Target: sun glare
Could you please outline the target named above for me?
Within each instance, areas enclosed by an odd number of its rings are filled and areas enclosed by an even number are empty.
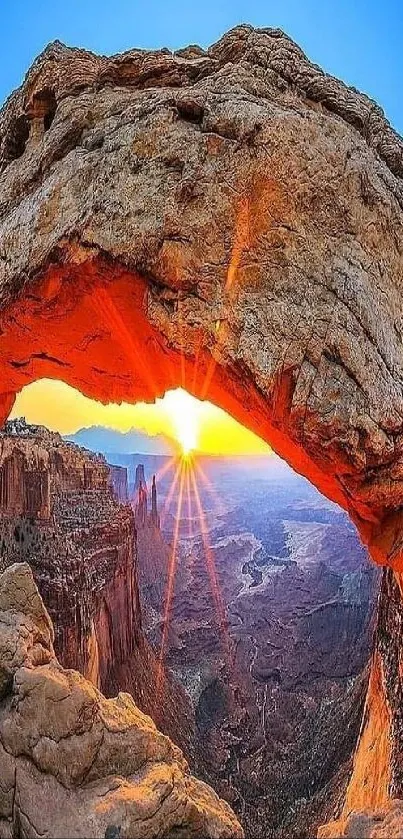
[[[174,428],[176,437],[184,457],[188,457],[192,451],[196,449],[198,444],[200,425],[200,419],[197,401],[192,398],[186,391],[180,389],[168,392],[165,396],[165,407]]]
[[[73,434],[81,428],[100,426],[126,433],[133,429],[144,431],[148,436],[164,435],[167,441],[173,443],[172,450],[176,452],[178,445],[184,457],[193,452],[216,455],[259,454],[268,454],[270,450],[266,443],[222,410],[207,401],[199,400],[182,389],[166,392],[164,396],[156,399],[155,403],[119,404],[110,403],[105,405],[86,397],[80,392],[60,381],[42,379],[27,385],[17,397],[11,417],[25,416],[28,422],[44,425],[63,434]]]

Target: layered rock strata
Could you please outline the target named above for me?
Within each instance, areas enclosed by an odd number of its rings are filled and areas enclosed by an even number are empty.
[[[205,51],[193,46],[177,52],[135,50],[108,59],[53,43],[40,56],[0,114],[1,175],[0,224],[0,407],[5,419],[21,386],[43,376],[60,377],[94,398],[132,401],[154,397],[172,387],[181,386],[222,406],[262,436],[299,471],[350,512],[375,561],[403,570],[402,306],[403,144],[375,102],[319,70],[282,31],[240,26]]]
[[[152,479],[151,508],[149,511],[146,478],[143,464],[139,464],[136,470],[135,493],[133,503],[136,527],[136,538],[138,562],[138,575],[140,598],[144,608],[144,624],[146,631],[160,620],[167,594],[168,578],[168,572],[173,546],[165,539],[160,526],[160,518],[158,508],[156,479],[154,474]]]
[[[123,504],[128,503],[129,498],[127,469],[121,466],[109,464],[110,476],[110,485],[117,501]]]
[[[58,435],[43,428],[13,421],[8,423],[0,436],[0,474],[7,474],[10,503],[0,510],[0,564],[2,568],[17,561],[28,561],[55,626],[55,651],[64,666],[78,670],[109,697],[124,689],[130,692],[141,709],[150,714],[167,733],[174,734],[190,759],[194,754],[192,709],[182,689],[164,673],[167,684],[164,706],[159,708],[157,689],[159,665],[155,655],[144,637],[139,599],[136,559],[136,536],[133,511],[130,506],[119,504],[112,489],[113,475],[104,458],[65,441]],[[31,487],[35,504],[26,505],[26,486]],[[42,486],[47,488],[46,503],[39,508]],[[182,725],[176,724],[179,710]]]
[[[106,491],[109,478],[109,468],[104,458],[64,442],[60,436],[51,432],[43,426],[30,425],[23,418],[6,422],[0,433],[0,493],[1,515],[6,517],[19,516],[30,518],[37,518],[49,523],[52,516],[53,495],[74,491],[78,493],[90,490]]]
[[[56,659],[53,648],[53,628],[28,566],[22,564],[9,567],[0,577],[0,833],[5,839],[15,836],[34,837],[47,835],[59,839],[71,837],[126,837],[132,839],[151,839],[156,836],[223,839],[242,838],[242,830],[229,806],[206,785],[192,777],[182,753],[169,739],[158,731],[151,719],[140,712],[128,694],[120,693],[116,699],[108,700],[76,671],[63,669]]]

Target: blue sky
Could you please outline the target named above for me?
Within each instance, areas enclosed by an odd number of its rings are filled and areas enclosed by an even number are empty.
[[[152,0],[148,2],[133,0],[0,0],[1,19],[0,36],[0,103],[18,85],[31,62],[49,41],[57,38],[71,45],[83,46],[109,55],[135,46],[146,48],[167,46],[171,49],[197,42],[204,46],[218,39],[225,30],[241,22],[248,22],[258,26],[281,27],[300,44],[310,58],[330,72],[371,95],[381,104],[393,125],[403,134],[403,111],[401,90],[403,81],[403,0],[223,0]]]

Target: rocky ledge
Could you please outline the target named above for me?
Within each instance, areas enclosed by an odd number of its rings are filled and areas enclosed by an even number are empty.
[[[342,839],[342,837],[350,837],[350,839],[399,839],[403,834],[403,801],[397,799],[392,801],[382,809],[374,811],[351,812],[344,821],[332,822],[319,829],[318,834],[318,839]]]
[[[6,839],[13,836],[92,837],[188,837],[243,837],[243,831],[230,808],[205,784],[192,777],[181,751],[165,736],[159,732],[150,718],[139,711],[129,694],[120,693],[117,698],[108,700],[76,671],[63,669],[56,659],[53,648],[53,627],[27,564],[14,564],[0,576],[0,835]]]

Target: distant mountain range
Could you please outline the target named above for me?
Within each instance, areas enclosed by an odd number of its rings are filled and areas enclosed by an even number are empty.
[[[71,435],[64,435],[64,439],[95,452],[129,454],[133,453],[163,455],[171,455],[177,452],[177,447],[172,439],[162,434],[151,436],[144,432],[134,429],[124,432],[100,426],[92,426],[87,428],[83,428]]]

